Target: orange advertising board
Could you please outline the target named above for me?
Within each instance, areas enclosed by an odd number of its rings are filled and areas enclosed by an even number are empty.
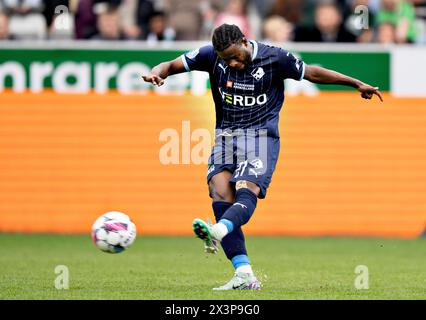
[[[213,134],[214,122],[214,107],[210,96],[163,96],[155,94],[123,96],[119,94],[59,95],[49,92],[41,94],[18,94],[5,92],[0,95],[0,232],[40,232],[73,233],[88,232],[95,219],[104,212],[116,210],[129,214],[136,224],[140,234],[192,235],[191,222],[196,217],[213,219],[206,181],[207,164],[195,162],[190,152],[206,160],[209,154],[199,153],[200,136],[194,134],[198,128]],[[288,97],[280,116],[281,154],[266,199],[258,201],[258,208],[245,230],[252,235],[293,235],[302,236],[337,235],[404,237],[408,238],[419,236],[426,224],[426,99],[399,99],[386,96],[385,102],[361,100],[355,93],[323,93],[317,97]],[[168,133],[175,133],[178,163],[164,164],[159,157],[167,141]]]

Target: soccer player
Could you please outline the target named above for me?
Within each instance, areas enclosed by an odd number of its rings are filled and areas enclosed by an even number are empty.
[[[227,257],[232,263],[235,269],[234,275],[228,283],[213,290],[228,290],[241,289],[256,290],[261,288],[261,282],[254,276],[247,253],[244,235],[241,227],[249,221],[256,207],[258,198],[264,199],[271,180],[279,154],[280,144],[278,128],[279,112],[284,101],[284,79],[300,80],[305,79],[318,84],[338,84],[352,87],[360,92],[363,99],[371,99],[375,94],[383,101],[379,88],[371,86],[351,77],[321,67],[308,65],[286,50],[247,39],[238,27],[234,25],[223,24],[214,30],[211,44],[189,52],[171,61],[164,62],[154,67],[149,75],[143,76],[144,80],[158,86],[163,85],[165,79],[171,75],[194,70],[209,72],[211,88],[216,110],[215,144],[208,164],[207,181],[216,223],[213,225],[200,219],[194,219],[193,226],[194,234],[203,241],[206,252],[216,253],[220,243]]]

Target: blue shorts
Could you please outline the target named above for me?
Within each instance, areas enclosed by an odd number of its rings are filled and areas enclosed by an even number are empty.
[[[246,132],[245,133],[221,134],[215,136],[215,143],[208,162],[207,183],[215,175],[225,170],[232,172],[232,177],[230,181],[234,183],[241,180],[249,181],[254,183],[259,186],[260,192],[258,197],[261,199],[265,198],[267,189],[271,181],[273,173],[275,169],[278,158],[280,147],[280,142],[279,138],[262,135],[255,133],[251,134]]]

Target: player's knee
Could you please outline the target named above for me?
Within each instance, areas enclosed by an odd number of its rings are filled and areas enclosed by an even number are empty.
[[[211,182],[209,184],[209,195],[212,199],[214,201],[220,201],[232,203],[234,200],[234,195],[230,189],[228,188],[222,188]]]
[[[236,182],[236,191],[237,191],[241,189],[248,189],[253,192],[256,196],[258,196],[260,192],[260,190],[259,186],[252,182],[244,180],[240,180]]]

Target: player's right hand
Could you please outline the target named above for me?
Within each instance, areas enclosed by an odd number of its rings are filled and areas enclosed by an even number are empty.
[[[151,74],[151,75],[146,76],[142,76],[143,80],[147,82],[151,83],[159,87],[163,85],[164,83],[164,79],[156,75]]]

